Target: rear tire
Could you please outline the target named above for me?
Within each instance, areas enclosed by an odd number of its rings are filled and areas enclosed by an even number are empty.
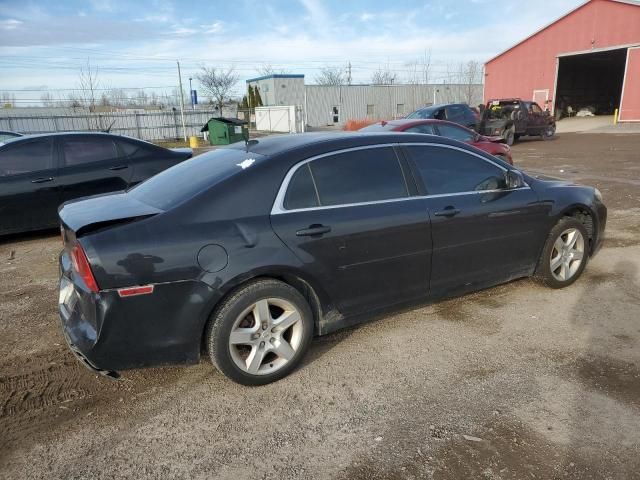
[[[515,140],[515,135],[514,128],[510,127],[505,131],[504,136],[505,142],[508,146],[512,146],[514,144]]]
[[[278,380],[288,375],[300,362],[307,351],[313,335],[314,322],[311,310],[305,298],[294,288],[289,285],[274,279],[261,279],[246,284],[228,296],[216,309],[210,318],[205,337],[207,349],[212,362],[225,376],[238,383],[249,386],[264,385]]]
[[[548,287],[556,289],[568,286],[575,282],[581,275],[587,263],[589,246],[587,230],[581,222],[571,217],[563,217],[550,231],[536,269],[535,278],[540,282]]]

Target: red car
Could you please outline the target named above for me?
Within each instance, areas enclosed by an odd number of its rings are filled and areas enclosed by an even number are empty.
[[[502,137],[490,137],[481,135],[474,131],[457,124],[447,121],[431,119],[398,119],[396,120],[384,121],[376,123],[360,129],[360,131],[376,132],[385,131],[396,131],[437,135],[461,141],[467,143],[503,160],[513,165],[511,150],[509,146],[504,143]]]

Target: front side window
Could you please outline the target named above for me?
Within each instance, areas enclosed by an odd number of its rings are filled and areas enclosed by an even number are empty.
[[[158,152],[158,147],[152,144],[149,144],[146,142],[135,140],[119,140],[118,144],[121,150],[125,156],[131,159],[146,157]]]
[[[43,138],[26,142],[13,143],[4,148],[0,151],[0,176],[9,176],[22,174],[54,168],[53,153],[53,142],[51,138]]]
[[[474,133],[466,129],[458,127],[451,125],[441,124],[437,126],[441,136],[452,139],[464,142],[468,142],[473,141],[474,137],[475,137]]]
[[[389,147],[344,152],[321,158],[303,165],[297,169],[289,184],[284,203],[285,209],[307,208],[318,206],[334,206],[387,200],[408,197],[408,192],[404,176],[397,157],[393,149]]]
[[[451,148],[432,146],[409,146],[407,150],[417,169],[424,183],[426,193],[431,195],[442,194],[451,194],[478,191],[494,190],[506,188],[503,170],[483,159],[466,152]]]
[[[63,140],[64,161],[66,166],[73,166],[113,159],[117,157],[117,151],[114,143],[110,138],[90,137],[68,137]]]

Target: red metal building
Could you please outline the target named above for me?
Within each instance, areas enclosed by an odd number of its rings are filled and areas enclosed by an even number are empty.
[[[611,114],[618,107],[620,121],[640,121],[640,1],[628,0],[589,0],[551,24],[538,31],[492,59],[485,64],[485,81],[484,100],[515,97],[534,100],[553,112],[577,111],[581,108],[593,106],[598,114]]]

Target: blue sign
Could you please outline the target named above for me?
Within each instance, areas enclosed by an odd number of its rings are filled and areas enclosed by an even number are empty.
[[[197,105],[197,91],[195,90],[191,90],[191,101],[192,105]]]

